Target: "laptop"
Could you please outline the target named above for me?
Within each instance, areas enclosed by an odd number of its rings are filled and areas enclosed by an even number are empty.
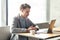
[[[47,34],[48,33],[54,33],[52,32],[53,30],[56,19],[53,20],[51,20],[51,22],[48,28]]]
[[[49,29],[42,29],[44,30],[40,29],[39,31],[36,32],[39,33],[54,33],[52,32],[53,30],[56,19],[52,19],[54,20],[51,20],[50,24],[48,28]]]

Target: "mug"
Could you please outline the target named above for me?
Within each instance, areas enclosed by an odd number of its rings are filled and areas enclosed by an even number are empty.
[[[30,34],[33,35],[35,34],[35,30],[30,30]]]

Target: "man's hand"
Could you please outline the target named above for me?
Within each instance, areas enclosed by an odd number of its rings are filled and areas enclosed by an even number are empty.
[[[30,30],[39,30],[39,27],[37,26],[33,27],[35,26],[31,26],[27,29],[28,33]]]
[[[36,30],[38,28],[31,26],[27,29],[30,30]]]

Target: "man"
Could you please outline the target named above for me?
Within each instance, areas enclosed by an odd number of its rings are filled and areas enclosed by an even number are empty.
[[[27,18],[29,16],[30,8],[31,8],[30,5],[29,5],[25,3],[26,4],[22,4],[20,7],[20,14],[16,17],[14,19],[12,27],[12,31],[13,33],[16,32],[20,33],[21,32],[29,32],[31,30],[37,30],[39,28],[36,28],[34,24]],[[28,38],[23,36],[18,35],[19,40],[28,40]]]

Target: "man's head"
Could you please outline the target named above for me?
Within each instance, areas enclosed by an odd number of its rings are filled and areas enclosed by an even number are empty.
[[[31,8],[30,5],[29,5],[25,3],[26,4],[22,4],[20,7],[20,9],[21,13],[22,11],[21,16],[26,17],[29,15],[30,9]]]

